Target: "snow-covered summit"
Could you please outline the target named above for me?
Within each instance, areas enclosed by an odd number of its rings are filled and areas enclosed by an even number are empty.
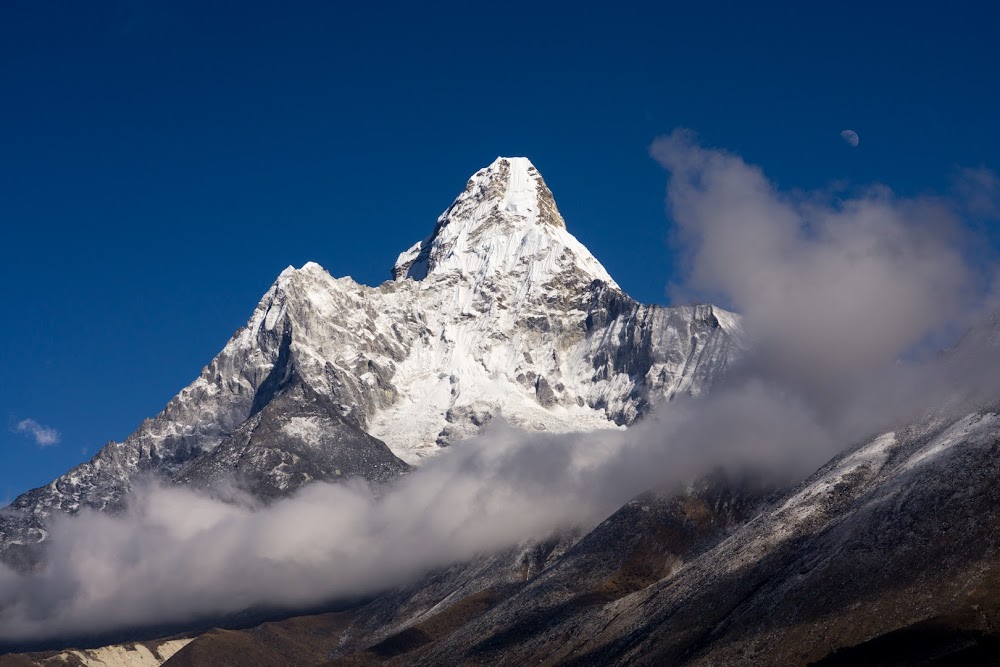
[[[535,166],[525,157],[499,157],[490,166],[477,171],[467,183],[464,192],[442,213],[432,234],[399,255],[392,272],[396,280],[411,278],[419,281],[433,275],[477,282],[500,275],[523,276],[529,284],[549,279],[558,273],[575,272],[587,281],[599,280],[615,288],[617,284],[592,254],[569,233],[552,194]]]
[[[496,415],[527,430],[572,431],[627,427],[661,401],[706,392],[744,350],[738,317],[711,306],[659,307],[639,304],[623,292],[596,259],[568,230],[542,177],[526,158],[500,158],[471,177],[462,193],[440,217],[432,235],[399,257],[392,280],[375,287],[333,276],[315,262],[283,270],[246,323],[194,381],[124,441],[110,443],[91,461],[14,501],[9,515],[0,515],[0,559],[10,545],[34,543],[51,514],[120,508],[135,477],[149,474],[181,484],[205,484],[235,474],[251,493],[268,497],[288,493],[311,480],[357,476],[379,482],[465,438],[475,435]]]
[[[330,396],[346,419],[380,439],[408,463],[416,463],[452,443],[477,433],[493,416],[501,414],[511,423],[528,428],[561,431],[619,427],[634,422],[650,405],[679,394],[697,394],[705,390],[738,354],[742,344],[738,317],[710,306],[665,309],[640,305],[626,295],[594,257],[569,231],[542,176],[526,158],[500,158],[474,174],[458,197],[439,218],[431,236],[401,255],[394,270],[396,278],[377,287],[362,286],[348,277],[336,279],[314,262],[284,272],[258,308],[260,315],[248,328],[269,341],[288,337],[287,352],[297,376],[321,394]]]

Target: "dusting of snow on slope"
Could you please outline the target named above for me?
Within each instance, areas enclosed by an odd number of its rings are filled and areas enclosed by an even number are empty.
[[[830,466],[825,468],[816,476],[806,483],[804,487],[792,496],[778,509],[778,513],[784,513],[784,527],[789,530],[821,510],[823,502],[837,489],[838,485],[849,482],[851,476],[863,472],[878,472],[886,461],[896,442],[896,433],[890,432],[875,438],[865,445],[838,459]]]
[[[944,456],[952,447],[967,441],[971,432],[986,429],[994,425],[1000,417],[995,413],[972,413],[959,420],[932,439],[924,446],[910,456],[902,466],[903,470],[909,470],[932,462],[937,458]]]
[[[790,539],[813,534],[825,526],[850,522],[865,522],[871,511],[888,503],[900,503],[918,481],[921,466],[934,466],[934,480],[951,478],[960,479],[963,473],[961,453],[993,445],[999,416],[996,412],[976,412],[960,416],[931,416],[908,425],[900,431],[884,433],[833,459],[804,482],[781,503],[757,516],[738,532],[715,548],[709,568],[718,573],[733,573],[756,562]]]
[[[716,549],[721,555],[712,566],[717,573],[732,573],[759,561],[779,545],[793,538],[812,531],[829,519],[829,515],[839,503],[862,494],[878,479],[899,441],[894,431],[878,436],[850,452],[835,458],[799,486],[783,503],[759,515],[749,522],[744,529],[721,543]]]

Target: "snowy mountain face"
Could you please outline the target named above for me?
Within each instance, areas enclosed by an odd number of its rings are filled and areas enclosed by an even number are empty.
[[[507,420],[525,428],[561,431],[631,424],[649,405],[678,393],[701,393],[740,352],[739,323],[732,314],[709,307],[670,309],[641,306],[626,296],[591,253],[569,234],[549,189],[531,163],[523,158],[501,159],[472,176],[463,194],[440,216],[434,233],[399,256],[393,271],[396,289],[412,293],[417,312],[427,328],[414,340],[408,357],[396,366],[394,384],[402,389],[400,400],[373,415],[370,429],[409,462],[434,453],[436,448],[477,432],[482,422],[501,412]]]
[[[671,308],[641,305],[625,294],[594,257],[569,231],[542,176],[526,158],[501,158],[472,176],[463,192],[439,218],[433,233],[399,256],[389,281],[375,288],[333,276],[316,263],[284,270],[259,303],[249,321],[194,381],[123,442],[110,442],[91,460],[41,488],[20,496],[0,516],[0,555],[22,567],[35,561],[34,546],[45,537],[44,523],[53,512],[74,513],[84,506],[116,512],[136,479],[145,476],[206,488],[230,478],[261,499],[280,497],[315,479],[340,480],[358,476],[381,484],[459,440],[475,434],[498,415],[521,428],[559,432],[626,427],[655,405],[680,394],[697,395],[707,390],[740,355],[745,345],[737,316],[709,305]]]

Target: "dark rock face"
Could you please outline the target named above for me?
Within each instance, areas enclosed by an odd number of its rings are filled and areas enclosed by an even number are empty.
[[[552,388],[544,377],[541,376],[536,379],[536,394],[538,402],[545,407],[550,407],[556,403],[556,395]]]
[[[395,456],[383,442],[369,435],[343,417],[331,401],[313,390],[294,373],[271,400],[213,450],[183,466],[172,478],[173,483],[210,490],[227,481],[232,481],[242,490],[258,498],[269,500],[283,497],[311,481],[335,481],[360,478],[379,484],[387,483],[410,467]]]

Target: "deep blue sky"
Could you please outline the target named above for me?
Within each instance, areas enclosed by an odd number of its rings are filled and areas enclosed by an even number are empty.
[[[231,2],[159,0],[5,3],[0,12],[0,262],[2,287],[0,501],[42,483],[91,456],[106,440],[123,438],[193,378],[245,320],[282,267],[316,260],[332,272],[374,285],[385,279],[396,254],[427,234],[471,173],[499,155],[528,155],[544,174],[573,232],[633,297],[663,303],[673,273],[663,201],[665,174],[646,154],[652,139],[680,125],[696,129],[707,144],[728,148],[763,166],[782,188],[813,188],[841,180],[858,184],[882,182],[906,194],[945,191],[958,165],[1000,167],[1000,53],[995,35],[999,17],[982,2],[956,6],[888,3],[794,3],[750,8],[751,3],[453,3]],[[60,431],[60,443],[42,449],[12,427],[27,417]],[[845,127],[857,130],[863,143],[853,151],[837,136]]]

